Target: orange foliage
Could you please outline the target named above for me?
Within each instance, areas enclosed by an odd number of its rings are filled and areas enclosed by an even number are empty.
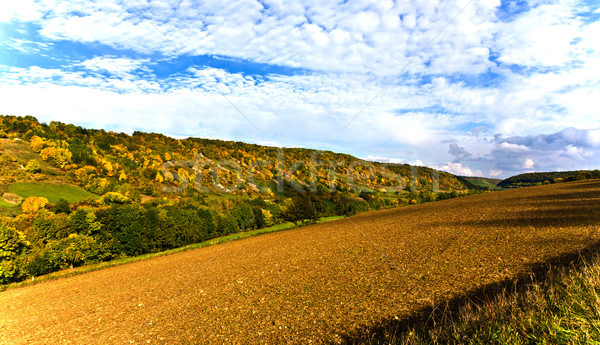
[[[21,206],[23,212],[28,213],[33,213],[37,212],[44,207],[49,204],[49,202],[47,198],[41,197],[28,197],[28,198],[24,200]]]

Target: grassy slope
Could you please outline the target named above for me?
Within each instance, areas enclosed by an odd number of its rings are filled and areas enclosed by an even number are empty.
[[[433,322],[437,326],[429,327],[424,322],[405,332],[395,335],[391,343],[410,345],[439,344],[557,344],[600,344],[600,257],[596,254],[590,259],[583,259],[575,265],[553,269],[543,282],[535,282],[518,292],[502,291],[491,300],[484,302],[471,302],[461,307],[458,312],[445,313],[429,321],[429,325]]]
[[[491,190],[495,190],[499,189],[496,185],[502,180],[498,179],[489,178],[475,177],[460,177],[468,181],[477,186]]]
[[[77,186],[71,185],[64,185],[44,183],[33,183],[23,182],[13,184],[8,187],[9,191],[25,198],[32,196],[44,197],[48,199],[50,203],[55,204],[59,199],[64,199],[71,203],[77,203],[89,197],[95,197],[97,196]]]

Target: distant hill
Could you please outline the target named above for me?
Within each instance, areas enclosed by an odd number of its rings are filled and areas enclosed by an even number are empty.
[[[479,187],[483,188],[487,190],[496,190],[501,189],[497,186],[500,181],[502,181],[501,179],[489,178],[482,177],[462,176],[457,176],[460,178],[470,182],[471,183]]]
[[[510,177],[499,182],[497,186],[505,188],[512,188],[561,182],[582,180],[600,178],[600,170],[580,170],[578,171],[548,172],[543,172],[525,173]]]
[[[436,170],[431,168],[419,166],[419,167],[406,164],[398,164],[386,163],[382,165],[400,176],[408,176],[408,188],[422,189],[426,186],[432,186],[436,183],[436,188],[443,191],[456,190],[480,190],[481,187],[462,177],[456,176],[446,172]]]

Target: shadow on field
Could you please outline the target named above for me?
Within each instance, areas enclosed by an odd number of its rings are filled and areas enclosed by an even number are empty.
[[[393,340],[414,328],[429,328],[444,322],[449,322],[456,317],[457,311],[467,304],[482,304],[487,301],[491,301],[505,291],[520,293],[527,289],[527,285],[544,282],[551,270],[560,267],[572,266],[577,269],[584,263],[600,252],[600,240],[579,251],[564,254],[545,261],[527,265],[524,273],[512,278],[483,286],[467,292],[463,295],[448,300],[436,301],[436,305],[426,307],[416,310],[409,316],[402,318],[393,318],[382,320],[370,328],[364,327],[352,334],[345,334],[342,338],[342,344],[394,344]]]
[[[393,317],[381,321],[373,327],[364,327],[353,333],[344,335],[342,342],[346,344],[393,344],[392,339],[414,328],[430,328],[441,323],[449,322],[456,317],[457,311],[467,304],[478,304],[493,300],[500,294],[506,291],[521,293],[531,284],[544,282],[552,268],[565,267],[571,265],[577,268],[600,252],[600,242],[596,233],[600,220],[600,192],[587,190],[573,192],[569,189],[600,188],[599,180],[560,186],[555,194],[514,198],[509,212],[500,212],[487,219],[473,220],[460,220],[452,222],[434,222],[426,224],[431,227],[444,226],[449,227],[458,226],[479,229],[518,229],[525,232],[529,227],[537,228],[586,227],[590,229],[589,237],[570,238],[559,232],[555,234],[555,241],[573,241],[575,245],[579,243],[590,243],[583,249],[563,254],[544,261],[525,265],[523,273],[514,277],[480,287],[448,300],[438,300],[434,305],[421,308],[402,318]],[[542,238],[543,242],[540,246],[552,245],[547,238]]]

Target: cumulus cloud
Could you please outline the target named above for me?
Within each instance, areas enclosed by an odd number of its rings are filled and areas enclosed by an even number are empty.
[[[70,43],[109,50],[112,55],[94,54],[56,62],[49,66],[0,66],[0,87],[4,93],[2,113],[33,114],[45,120],[59,120],[109,129],[161,131],[171,135],[198,136],[321,148],[357,154],[373,160],[442,164],[445,168],[467,176],[487,170],[490,176],[505,176],[528,169],[564,170],[597,167],[600,143],[597,104],[600,75],[600,24],[584,13],[598,11],[586,2],[563,0],[532,2],[506,16],[500,1],[407,1],[283,2],[279,0],[181,1],[39,0],[0,3],[0,22],[33,23],[39,35],[34,39],[4,39],[0,44],[18,53],[38,56],[55,46]],[[185,66],[166,75],[153,72],[153,66],[200,55],[246,64],[254,63],[298,68],[300,72],[293,74],[231,72],[225,67]]]
[[[119,48],[132,49],[140,53],[159,52],[165,54],[218,55],[235,57],[259,62],[329,71],[358,71],[386,75],[397,73],[410,62],[412,71],[431,69],[434,73],[451,68],[452,72],[473,73],[485,70],[493,65],[488,59],[489,53],[488,45],[494,34],[493,22],[499,1],[474,2],[465,7],[465,2],[436,0],[424,2],[414,0],[398,3],[387,1],[372,2],[310,3],[288,3],[284,6],[275,1],[230,1],[225,7],[221,2],[211,1],[196,3],[185,1],[175,4],[164,1],[130,1],[119,3],[104,0],[60,2],[56,0],[40,0],[35,7],[36,11],[45,15],[36,21],[42,26],[41,32],[46,38],[84,42],[97,42]],[[457,36],[463,39],[449,41]],[[438,40],[432,40],[440,33]]]
[[[450,173],[455,175],[462,176],[474,176],[474,174],[471,168],[460,163],[447,163],[444,165],[439,167],[439,169]]]
[[[533,160],[529,158],[528,159],[527,158],[523,164],[523,169],[525,169],[529,170],[534,168],[535,164]]]
[[[129,58],[104,56],[100,56],[89,59],[77,64],[89,70],[98,72],[101,71],[120,76],[128,75],[132,72],[139,69],[149,70],[143,66],[150,61],[147,59],[137,60]]]
[[[0,2],[0,22],[9,22],[16,19],[24,21],[30,21],[39,19],[41,15],[39,8],[34,0],[22,0],[18,1],[6,1]]]
[[[528,150],[530,149],[526,146],[517,144],[514,144],[506,142],[503,142],[498,146],[502,149],[509,150],[507,151],[519,153],[530,151]]]
[[[462,161],[471,157],[471,154],[466,150],[462,147],[459,146],[455,143],[451,143],[449,146],[449,150],[448,152],[455,157],[454,162],[455,163],[461,162]]]

